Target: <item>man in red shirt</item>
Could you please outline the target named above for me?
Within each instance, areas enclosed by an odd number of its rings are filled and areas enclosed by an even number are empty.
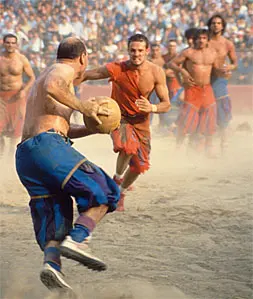
[[[118,205],[118,211],[124,211],[124,199],[127,188],[137,179],[140,174],[149,169],[150,139],[149,116],[151,112],[156,113],[160,113],[167,112],[170,107],[170,103],[164,70],[159,66],[147,60],[149,49],[149,42],[145,35],[139,34],[135,34],[128,39],[128,46],[129,60],[118,62],[112,62],[96,69],[86,71],[82,76],[81,81],[109,78],[112,83],[112,92],[111,97],[116,100],[120,107],[122,116],[120,128],[116,130],[112,133],[112,137],[114,146],[114,151],[119,153],[114,178],[116,182],[120,185],[121,193],[121,199]],[[161,103],[155,105],[150,103],[149,98],[154,89]]]

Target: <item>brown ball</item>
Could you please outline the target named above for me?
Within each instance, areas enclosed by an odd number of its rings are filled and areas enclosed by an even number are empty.
[[[108,103],[103,104],[102,106],[106,106],[110,111],[110,115],[108,116],[102,115],[98,115],[98,117],[102,122],[103,123],[99,125],[94,119],[85,115],[83,115],[83,119],[86,126],[91,132],[98,133],[108,134],[110,133],[119,127],[121,118],[121,112],[119,106],[116,101],[109,97],[105,96],[96,96],[95,98],[98,102],[102,100],[108,100]]]

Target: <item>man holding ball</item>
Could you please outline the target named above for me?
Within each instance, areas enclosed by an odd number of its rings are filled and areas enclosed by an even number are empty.
[[[119,153],[116,166],[115,181],[120,185],[121,197],[117,211],[124,211],[124,199],[126,190],[130,187],[140,174],[149,169],[150,139],[149,117],[150,113],[163,113],[168,111],[170,107],[170,103],[164,70],[159,66],[147,60],[149,49],[149,42],[146,36],[142,34],[135,34],[128,39],[128,46],[129,60],[121,62],[112,62],[96,69],[85,71],[81,80],[95,80],[109,78],[112,83],[112,98],[120,105],[122,119],[120,128],[112,132],[112,137],[114,145],[114,151]],[[154,89],[161,103],[155,105],[150,103],[149,98]]]
[[[61,271],[61,255],[74,260],[93,270],[101,271],[106,269],[106,265],[99,259],[89,253],[87,244],[96,225],[107,213],[115,210],[119,199],[119,189],[116,183],[100,168],[89,161],[80,153],[71,147],[72,142],[69,138],[83,137],[92,133],[84,126],[70,126],[70,117],[75,109],[101,123],[97,115],[110,115],[110,110],[103,105],[106,101],[95,102],[93,98],[83,102],[75,97],[73,83],[85,69],[88,62],[85,44],[78,37],[69,37],[60,42],[57,53],[57,62],[45,70],[38,78],[33,85],[27,103],[26,116],[21,143],[17,146],[16,157],[16,169],[22,183],[26,188],[31,199],[29,203],[37,242],[44,253],[44,265],[40,275],[41,281],[50,289],[71,292],[72,288],[64,281]],[[73,216],[72,195],[75,199],[79,214],[72,228]]]

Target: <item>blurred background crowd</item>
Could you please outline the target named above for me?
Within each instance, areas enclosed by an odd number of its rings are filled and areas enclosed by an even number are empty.
[[[252,26],[253,12],[253,0],[131,0],[85,0],[2,0],[0,4],[0,20],[1,44],[3,35],[10,33],[16,34],[18,38],[20,51],[27,56],[37,76],[47,65],[52,64],[55,59],[57,46],[62,38],[74,35],[82,37],[86,42],[89,58],[89,69],[110,61],[127,59],[127,40],[130,35],[141,32],[147,36],[151,43],[159,43],[164,54],[166,53],[169,40],[176,40],[178,52],[187,47],[184,37],[184,31],[190,27],[205,27],[208,19],[215,13],[220,13],[225,17],[227,24],[225,36],[234,42],[239,60],[239,65],[230,82],[234,84],[252,84],[253,56],[253,30]]]

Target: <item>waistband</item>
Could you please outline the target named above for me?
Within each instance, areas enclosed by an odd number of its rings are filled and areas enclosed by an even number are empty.
[[[20,142],[17,146],[17,147],[21,145],[35,137],[40,135],[41,134],[45,133],[50,134],[55,134],[59,135],[63,138],[66,143],[70,143],[72,145],[73,143],[70,138],[60,131],[56,130],[52,128],[53,129],[50,129],[44,132],[42,132],[36,135],[25,139]]]
[[[198,89],[204,89],[212,87],[211,86],[211,84],[207,84],[203,85],[197,85],[186,87],[185,86],[185,90]]]

